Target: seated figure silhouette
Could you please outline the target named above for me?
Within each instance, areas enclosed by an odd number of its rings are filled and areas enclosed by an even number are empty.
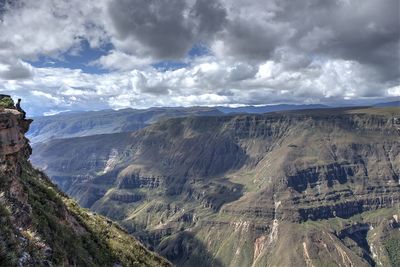
[[[21,99],[19,98],[17,103],[16,105],[16,109],[23,114],[23,118],[27,117],[26,116],[26,112],[21,108]]]

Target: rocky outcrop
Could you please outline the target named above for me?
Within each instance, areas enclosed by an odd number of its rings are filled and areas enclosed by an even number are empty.
[[[28,129],[31,120],[24,120],[22,113],[14,109],[4,109],[0,111],[0,156],[10,155],[18,152],[27,145],[27,139],[23,136]]]
[[[132,174],[124,177],[120,179],[118,186],[118,188],[123,189],[147,188],[153,189],[158,187],[162,185],[164,180],[162,177],[156,177],[152,176],[152,177],[141,176],[140,173],[134,173]]]
[[[201,203],[204,207],[209,208],[216,212],[226,203],[229,203],[239,199],[243,193],[243,185],[231,183],[227,181],[223,181],[219,183],[210,183],[206,185],[199,187],[193,187],[187,191],[187,197],[193,198]]]
[[[142,194],[123,193],[122,193],[117,192],[111,194],[110,199],[116,201],[127,203],[137,202],[138,201],[142,200],[145,196]]]
[[[89,213],[81,208],[72,200],[57,189],[43,173],[33,168],[28,160],[31,153],[31,148],[24,134],[28,131],[31,120],[26,120],[24,110],[18,110],[10,104],[7,109],[0,109],[0,252],[0,266],[170,266],[169,262],[149,251],[117,225],[103,217]]]
[[[349,177],[352,177],[362,169],[365,170],[365,166],[357,164],[340,163],[333,163],[331,164],[311,167],[306,169],[300,170],[295,173],[295,175],[287,175],[288,186],[294,189],[299,192],[305,191],[308,187],[313,188],[322,183],[326,183],[328,187],[332,187],[335,181],[341,184],[347,183]]]
[[[382,208],[387,208],[394,207],[396,203],[400,203],[400,197],[399,193],[391,196],[367,197],[363,199],[351,201],[347,201],[336,203],[329,205],[325,205],[321,202],[320,206],[304,208],[298,208],[298,216],[295,220],[303,221],[312,220],[318,220],[332,218],[336,217],[345,218],[349,218],[354,215],[362,213],[366,211],[376,210]]]

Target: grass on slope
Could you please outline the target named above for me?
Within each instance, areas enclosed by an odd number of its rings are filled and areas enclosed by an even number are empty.
[[[10,213],[4,205],[0,203],[0,266],[13,266],[17,265],[18,260],[17,249],[17,243],[15,239],[15,235],[13,231],[12,224],[10,220]]]
[[[374,115],[378,115],[389,116],[398,115],[400,112],[400,107],[376,107],[374,108],[369,108],[355,109],[347,111],[347,113],[352,114],[358,113]]]
[[[392,266],[400,266],[400,238],[392,237],[386,241],[385,246],[386,249],[389,255],[389,258],[392,264]]]
[[[146,249],[115,224],[102,217],[90,214],[89,212],[81,208],[73,201],[58,191],[43,174],[31,168],[29,164],[23,167],[22,181],[25,191],[28,192],[28,201],[32,208],[34,226],[41,237],[52,249],[51,260],[55,265],[98,266],[113,266],[114,263],[119,263],[125,266],[168,266],[168,263]]]

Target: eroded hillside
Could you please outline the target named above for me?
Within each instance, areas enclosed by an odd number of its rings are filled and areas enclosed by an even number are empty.
[[[218,117],[193,117],[164,120],[137,132],[58,140],[36,146],[34,163],[43,168],[60,187],[86,207],[117,220],[149,246],[180,266],[355,266],[397,266],[399,262],[399,210],[400,188],[399,184],[400,162],[400,108],[373,109],[331,109],[258,115],[245,115]]]
[[[136,240],[129,235],[119,226],[110,220],[80,208],[77,203],[58,190],[43,173],[34,169],[28,161],[31,151],[28,141],[24,135],[28,130],[31,120],[26,120],[24,114],[11,105],[8,109],[1,108],[0,113],[0,266],[163,266],[171,266],[167,261],[146,249]]]

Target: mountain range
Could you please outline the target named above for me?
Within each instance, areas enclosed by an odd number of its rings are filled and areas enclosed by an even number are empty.
[[[53,139],[87,136],[101,134],[135,131],[141,129],[154,122],[160,119],[170,117],[181,117],[195,115],[220,115],[224,114],[215,108],[199,107],[197,108],[154,108],[142,110],[132,109],[112,110],[108,110],[81,112],[68,112],[50,116],[34,117],[28,136],[31,142],[35,143]]]
[[[150,249],[154,250],[178,266],[400,266],[399,202],[400,198],[399,174],[400,170],[400,107],[388,107],[332,108],[285,111],[261,114],[219,114],[213,110],[204,115],[164,117],[132,132],[112,133],[51,140],[34,144],[33,163],[45,171],[60,189],[91,210],[117,221]]]
[[[310,109],[328,107],[321,105],[289,105],[286,104],[282,105],[258,106],[259,107],[251,106],[234,108],[224,107],[192,107],[186,108],[182,107],[138,109],[107,110],[80,112],[66,112],[51,116],[34,117],[28,136],[32,143],[43,142],[52,139],[56,139],[87,136],[99,134],[103,134],[134,131],[145,127],[161,119],[177,117],[198,116],[221,116],[225,114],[238,113],[262,113],[286,110]]]
[[[191,107],[187,108],[181,107],[138,109],[107,110],[74,112],[66,112],[51,116],[46,116],[34,117],[33,121],[27,136],[32,143],[44,142],[48,140],[104,134],[135,131],[143,128],[161,119],[177,117],[198,116],[219,116],[233,114],[258,114],[283,111],[311,109],[332,108],[328,106],[319,104],[306,104],[300,105],[284,104],[278,105],[252,106],[237,107],[235,108],[229,107]],[[399,107],[400,103],[398,102],[377,103],[376,107]]]

